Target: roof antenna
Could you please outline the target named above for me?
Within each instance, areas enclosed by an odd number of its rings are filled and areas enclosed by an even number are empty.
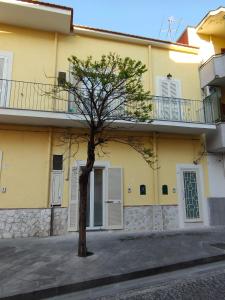
[[[181,23],[182,19],[176,20],[173,16],[169,16],[167,19],[167,28],[162,30],[164,21],[162,20],[160,29],[159,36],[163,33],[165,33],[165,37],[163,38],[167,39],[172,42],[173,41],[175,40],[176,36],[177,33]],[[177,25],[176,27],[175,29],[175,25]]]

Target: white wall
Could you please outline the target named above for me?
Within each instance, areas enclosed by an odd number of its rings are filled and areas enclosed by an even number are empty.
[[[212,197],[221,197],[225,198],[225,155],[221,154],[208,154],[208,162],[209,182],[209,196]]]

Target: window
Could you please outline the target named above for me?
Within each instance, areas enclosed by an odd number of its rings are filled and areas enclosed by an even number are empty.
[[[63,170],[63,155],[53,155],[53,170]]]
[[[183,115],[182,111],[183,107],[186,104],[180,99],[181,97],[181,84],[180,80],[164,77],[158,77],[157,80],[157,95],[154,100],[156,108],[157,117],[158,119],[176,121],[180,121],[183,119]]]
[[[10,87],[11,83],[10,78],[11,80],[12,62],[12,57],[13,57],[11,52],[0,51],[0,107],[5,107],[7,106],[9,101]]]
[[[57,81],[58,79],[58,85],[61,86],[66,82],[66,72],[58,72],[58,76]]]

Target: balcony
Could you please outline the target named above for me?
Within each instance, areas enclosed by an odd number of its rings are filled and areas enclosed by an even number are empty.
[[[201,88],[203,88],[208,85],[221,86],[225,86],[225,54],[219,54],[213,56],[200,67],[200,78]]]
[[[224,124],[225,118],[225,108],[224,104],[221,103],[221,98],[218,92],[215,92],[210,95],[204,99],[204,103],[206,115],[206,117],[208,112],[213,118],[216,124],[216,129],[213,133],[211,132],[207,133],[206,137],[206,141],[207,151],[210,152],[220,153],[225,152],[225,122]],[[210,103],[210,105],[207,104]]]
[[[77,112],[74,103],[71,99],[71,95],[67,92],[61,91],[54,96],[53,92],[57,86],[40,83],[6,80],[2,79],[0,82],[0,117],[1,123],[20,124],[48,126],[75,127],[80,127],[84,126],[85,122],[84,118]],[[212,104],[209,98],[207,102],[202,101],[153,96],[148,103],[153,108],[149,113],[149,118],[153,121],[149,124],[141,122],[132,125],[126,113],[129,110],[137,109],[138,103],[134,103],[125,109],[123,114],[114,115],[117,124],[123,125],[123,129],[137,130],[156,131],[180,133],[195,133],[197,134],[215,129]]]

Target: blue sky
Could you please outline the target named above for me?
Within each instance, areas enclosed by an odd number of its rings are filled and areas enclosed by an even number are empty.
[[[74,8],[74,23],[84,25],[112,30],[147,36],[156,38],[167,39],[167,32],[160,32],[161,24],[163,30],[168,29],[168,17],[173,16],[177,22],[173,25],[173,29],[177,30],[176,36],[177,38],[187,25],[195,26],[206,14],[210,10],[215,9],[221,6],[225,6],[225,2],[221,0],[189,0],[185,1],[179,0],[101,0],[51,0],[51,2],[72,7]],[[173,31],[173,38],[175,38],[175,31]]]

